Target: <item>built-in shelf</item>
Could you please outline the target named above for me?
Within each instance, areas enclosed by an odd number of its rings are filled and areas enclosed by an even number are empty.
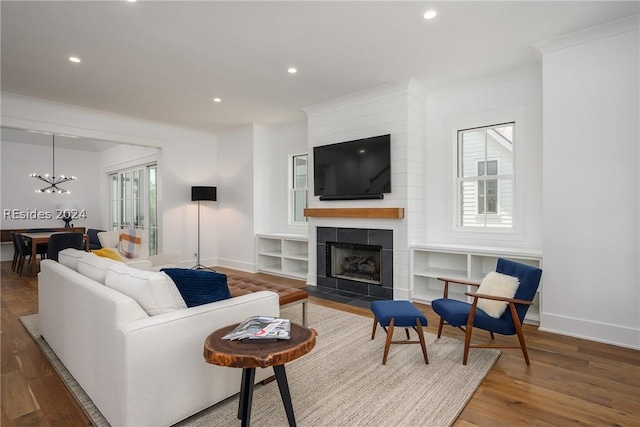
[[[542,253],[538,251],[451,245],[413,245],[410,250],[410,287],[413,300],[430,304],[433,299],[442,298],[444,283],[436,278],[445,277],[479,281],[489,272],[494,271],[498,258],[504,258],[542,268]],[[528,323],[538,324],[540,316],[539,296],[542,288],[541,284],[533,304],[529,309],[525,318]],[[467,286],[449,286],[449,297],[470,302],[470,298],[464,294],[468,291],[474,291],[478,288]]]
[[[404,208],[308,208],[304,210],[304,215],[307,217],[330,217],[353,218],[372,218],[395,219],[404,219]]]
[[[258,234],[256,237],[257,270],[262,272],[306,280],[308,271],[308,237],[304,235],[300,235],[280,234],[274,233],[272,234]]]

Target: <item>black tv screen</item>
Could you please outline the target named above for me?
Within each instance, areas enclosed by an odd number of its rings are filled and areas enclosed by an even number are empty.
[[[391,175],[390,134],[327,145],[314,147],[313,151],[314,159],[314,194],[328,200],[332,198],[354,199],[359,198],[382,198],[382,193],[391,193]]]

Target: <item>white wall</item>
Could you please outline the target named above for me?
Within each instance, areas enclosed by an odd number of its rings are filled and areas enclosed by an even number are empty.
[[[100,201],[94,196],[94,189],[98,187],[100,182],[100,170],[94,166],[99,163],[99,153],[81,150],[56,148],[55,160],[56,174],[72,175],[77,177],[77,181],[70,181],[60,186],[71,192],[70,194],[50,194],[36,193],[34,189],[46,187],[45,183],[29,176],[32,172],[52,174],[52,147],[3,141],[0,146],[1,169],[0,174],[1,204],[3,215],[1,223],[2,229],[57,227],[64,227],[64,222],[56,217],[56,210],[59,204],[65,202],[73,203],[78,210],[86,212],[86,219],[79,218],[72,221],[73,225],[81,227],[94,228],[102,225]],[[11,244],[2,244],[2,261],[13,258],[13,248]],[[21,219],[20,214],[38,215],[38,213],[44,216]],[[6,215],[6,210],[17,210],[19,215]],[[52,217],[47,219],[47,213]]]
[[[544,105],[544,270],[545,290],[542,303],[541,325],[544,330],[640,349],[640,306],[639,153],[639,43],[638,16],[540,46],[543,53]]]
[[[159,188],[161,211],[159,218],[160,228],[160,248],[166,251],[179,251],[181,263],[186,266],[192,265],[196,262],[193,253],[197,245],[197,211],[194,203],[190,201],[190,186],[195,185],[216,185],[218,174],[218,162],[217,141],[214,135],[159,123],[20,96],[2,93],[1,102],[2,125],[10,127],[60,133],[161,149],[159,160]],[[206,218],[210,225],[203,233],[202,250],[212,261],[217,258],[215,238],[218,225],[216,221]],[[11,188],[3,179],[2,192],[12,192]],[[99,170],[100,162],[96,161],[94,165],[98,174],[106,173]],[[79,203],[88,204],[89,200],[78,200]],[[212,216],[205,208],[205,215]],[[94,192],[90,197],[97,198]]]
[[[248,271],[255,271],[254,226],[254,141],[256,130],[254,125],[250,125],[230,131],[219,136],[218,193],[217,209],[219,226],[217,230],[218,254],[217,265]]]
[[[308,154],[307,131],[307,123],[305,121],[281,126],[264,128],[264,137],[255,143],[255,198],[256,204],[255,227],[256,233],[270,233],[307,234],[308,225],[289,225],[288,189],[290,168],[289,161],[292,155]]]
[[[427,197],[426,215],[427,231],[427,243],[443,243],[513,248],[542,249],[542,123],[542,90],[541,69],[533,68],[496,76],[490,80],[481,80],[454,87],[439,89],[428,94],[427,101],[427,158],[426,163]],[[498,232],[460,232],[455,230],[454,194],[456,126],[466,128],[496,124],[515,116],[520,116],[516,125],[516,139],[514,145],[516,161],[516,205],[516,230],[510,233]]]

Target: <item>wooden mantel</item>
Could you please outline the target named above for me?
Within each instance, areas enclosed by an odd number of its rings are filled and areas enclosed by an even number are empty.
[[[347,218],[372,218],[395,219],[404,219],[404,208],[308,208],[303,210],[306,217],[336,217]]]

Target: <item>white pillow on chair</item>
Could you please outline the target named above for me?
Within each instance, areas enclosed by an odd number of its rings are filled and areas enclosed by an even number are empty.
[[[518,278],[511,276],[495,272],[491,272],[486,275],[476,293],[481,294],[510,298],[514,297],[518,288],[519,284]],[[488,315],[495,318],[500,318],[506,310],[508,304],[507,302],[478,298],[477,307],[481,309]]]

